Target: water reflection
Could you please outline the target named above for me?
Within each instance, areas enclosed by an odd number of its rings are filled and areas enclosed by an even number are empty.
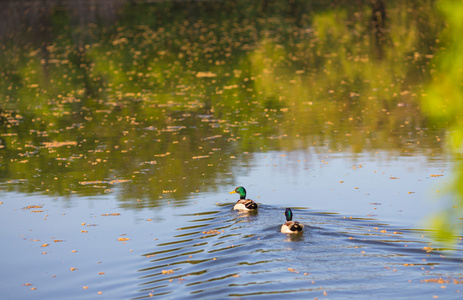
[[[354,294],[356,298],[369,298],[371,294],[417,298],[434,293],[442,288],[429,283],[445,275],[458,281],[463,274],[456,271],[463,263],[458,251],[452,253],[433,248],[423,239],[418,238],[421,233],[393,227],[366,219],[351,219],[336,215],[297,210],[297,214],[308,229],[301,235],[280,234],[278,220],[284,221],[281,208],[262,205],[259,214],[252,216],[238,214],[225,206],[216,211],[185,215],[194,226],[177,229],[182,233],[172,237],[171,241],[158,244],[146,257],[150,258],[149,267],[141,270],[141,290],[133,297],[138,299],[156,296],[171,298],[182,298],[196,296],[203,298],[245,297],[289,294],[293,297],[347,297]],[[447,281],[445,295],[453,297],[459,293],[458,283],[452,284]]]
[[[231,171],[239,165],[248,165],[248,154],[277,150],[288,151],[320,147],[357,153],[384,150],[401,155],[423,154],[432,158],[442,153],[446,129],[431,127],[420,108],[419,99],[425,81],[432,69],[429,52],[442,25],[430,4],[418,6],[419,14],[403,14],[408,8],[400,2],[386,6],[389,29],[381,28],[389,41],[381,44],[382,56],[376,58],[377,46],[371,47],[371,6],[340,5],[328,11],[322,2],[308,8],[301,4],[274,3],[262,5],[246,1],[189,3],[185,6],[170,2],[150,3],[118,1],[105,4],[99,1],[89,8],[79,1],[82,8],[78,14],[64,0],[61,7],[55,3],[38,10],[31,8],[27,13],[40,15],[46,22],[39,26],[43,34],[30,39],[29,26],[15,28],[14,40],[6,36],[0,67],[4,79],[0,84],[0,143],[1,159],[0,178],[6,189],[55,195],[93,195],[111,193],[116,185],[122,189],[122,206],[137,208],[141,199],[149,199],[149,206],[160,206],[160,199],[173,198],[177,205],[185,205],[191,195],[200,191],[215,191],[217,187],[235,181]],[[17,15],[21,12],[17,3],[8,2]]]

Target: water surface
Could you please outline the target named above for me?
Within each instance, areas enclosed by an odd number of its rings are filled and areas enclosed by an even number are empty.
[[[216,192],[194,194],[181,204],[168,198],[157,209],[139,199],[139,209],[124,207],[119,187],[105,195],[86,197],[53,198],[34,194],[27,196],[10,192],[2,193],[2,228],[10,228],[3,234],[9,245],[1,250],[2,257],[9,257],[3,265],[12,272],[1,280],[9,298],[37,296],[44,297],[97,298],[101,296],[115,298],[144,298],[155,296],[175,299],[189,297],[214,298],[289,295],[302,298],[311,297],[368,298],[374,295],[384,298],[421,298],[430,294],[458,299],[462,277],[461,242],[452,250],[434,243],[426,226],[426,218],[446,206],[427,197],[446,180],[448,169],[441,164],[429,163],[422,157],[377,161],[368,155],[358,156],[354,163],[343,155],[272,152],[255,156],[249,160],[249,165],[237,168],[236,180],[247,184],[248,195],[261,205],[256,215],[231,210],[235,199],[227,193],[235,187],[228,184]],[[278,232],[284,220],[284,207],[293,207],[295,218],[306,225],[304,234],[292,236]],[[16,266],[33,266],[34,272],[26,272]],[[440,178],[431,174],[446,174]]]
[[[0,232],[4,245],[0,250],[3,271],[0,277],[0,290],[7,299],[53,299],[228,298],[407,298],[461,298],[460,287],[463,282],[461,237],[454,237],[455,244],[439,244],[429,220],[439,211],[458,211],[448,192],[457,159],[449,152],[447,125],[433,123],[421,107],[421,99],[434,70],[433,56],[443,45],[440,35],[444,22],[432,3],[391,1],[384,7],[366,4],[312,2],[224,1],[175,2],[125,1],[66,2],[4,1],[9,13],[1,19],[2,56],[0,62]],[[237,196],[228,193],[240,184],[260,206],[258,214],[244,214],[231,210]],[[279,233],[285,207],[293,207],[296,219],[307,225],[303,235],[290,236]],[[462,226],[458,212],[448,222]],[[385,23],[377,18],[387,12]]]

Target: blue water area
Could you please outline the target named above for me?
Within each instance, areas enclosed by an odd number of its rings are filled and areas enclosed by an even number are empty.
[[[200,190],[179,202],[167,193],[154,208],[147,199],[138,199],[138,206],[126,206],[121,190],[132,182],[114,186],[111,192],[93,196],[52,197],[35,193],[1,192],[0,225],[4,247],[0,247],[2,270],[0,289],[6,299],[139,299],[153,297],[164,299],[282,298],[369,299],[373,296],[383,299],[421,299],[435,296],[447,299],[460,299],[463,280],[461,239],[456,238],[456,243],[444,245],[432,239],[432,231],[427,220],[440,210],[452,205],[436,192],[452,182],[451,170],[443,157],[435,162],[419,156],[389,158],[380,153],[356,155],[313,151],[275,152],[251,155],[245,164],[237,163],[230,174],[234,179],[233,185],[217,182],[214,189]],[[238,185],[246,186],[248,198],[254,199],[259,205],[258,213],[247,213],[231,210],[238,196],[228,194]],[[293,235],[280,233],[280,226],[285,222],[284,207],[293,207],[294,219],[306,225],[303,234]],[[4,183],[5,189],[22,182]]]

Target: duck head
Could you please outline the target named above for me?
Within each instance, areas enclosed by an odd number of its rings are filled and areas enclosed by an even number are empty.
[[[232,192],[229,193],[231,194],[238,193],[240,195],[240,199],[245,199],[246,195],[246,191],[244,187],[240,186],[236,187]]]
[[[286,208],[285,213],[286,219],[287,221],[291,221],[293,216],[292,210],[290,208]]]

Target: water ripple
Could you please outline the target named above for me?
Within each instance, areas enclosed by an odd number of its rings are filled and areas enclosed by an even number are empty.
[[[435,290],[436,285],[423,283],[428,279],[441,276],[463,277],[462,273],[449,272],[456,269],[455,264],[462,265],[461,250],[455,248],[450,257],[438,249],[432,249],[420,233],[405,229],[400,229],[368,219],[353,219],[331,214],[309,212],[304,209],[294,209],[296,219],[307,225],[303,234],[289,235],[280,233],[279,229],[284,220],[283,209],[262,205],[258,214],[250,214],[234,211],[223,205],[219,210],[179,216],[187,219],[191,226],[178,228],[179,233],[166,242],[158,244],[153,251],[145,255],[151,259],[145,268],[140,270],[140,291],[132,298],[137,299],[156,296],[167,298],[199,297],[205,299],[256,297],[290,295],[301,298],[330,296],[368,298],[373,294],[391,297],[418,298]],[[449,286],[448,292],[457,295],[459,291],[457,284]],[[420,285],[419,291],[414,290],[413,294],[405,292],[413,285]]]

